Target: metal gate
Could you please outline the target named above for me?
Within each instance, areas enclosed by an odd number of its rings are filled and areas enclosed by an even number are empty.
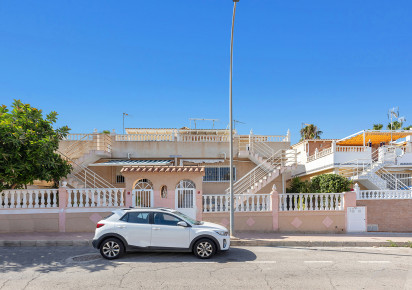
[[[149,208],[154,206],[153,185],[151,181],[147,179],[141,179],[136,183],[135,188],[132,192],[132,206],[134,207],[138,207]]]
[[[132,191],[132,206],[135,207],[139,207],[148,208],[153,207],[154,202],[153,199],[153,190],[151,189],[136,189]]]
[[[366,207],[348,207],[347,212],[347,232],[365,232],[367,231],[366,218]]]
[[[176,197],[175,206],[176,210],[177,210],[190,217],[195,219],[196,217],[196,196],[195,194],[196,190],[195,186],[193,182],[189,180],[184,180],[180,181],[176,189]]]

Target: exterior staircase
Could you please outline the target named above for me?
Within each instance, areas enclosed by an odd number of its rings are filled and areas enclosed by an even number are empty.
[[[104,134],[79,134],[77,140],[71,140],[68,146],[63,147],[58,153],[73,166],[73,171],[67,176],[66,181],[69,187],[74,188],[115,188],[112,184],[96,173],[87,167],[91,163],[93,163],[102,158],[106,158],[111,157],[111,139],[110,135]]]
[[[270,146],[263,142],[254,142],[250,144],[248,158],[258,166],[255,167],[240,179],[233,184],[233,194],[256,194],[264,187],[273,181],[282,173],[287,170],[291,170],[293,166],[296,166],[296,151],[292,149],[282,149],[277,151],[273,150]],[[225,191],[228,195],[230,192],[230,187]]]
[[[379,148],[373,152],[371,160],[354,160],[344,163],[342,168],[339,169],[339,174],[350,179],[350,180],[357,181],[369,189],[380,190],[395,190],[408,189],[408,186],[387,170],[384,167],[391,164],[395,164],[396,155],[390,150],[385,155],[386,148]]]

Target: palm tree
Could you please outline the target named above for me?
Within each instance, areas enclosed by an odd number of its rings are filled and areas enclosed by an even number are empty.
[[[301,141],[307,139],[320,139],[320,135],[324,134],[323,133],[322,131],[318,130],[317,126],[316,126],[313,124],[309,124],[300,130],[301,137]]]
[[[373,130],[382,130],[383,126],[383,124],[379,124],[381,123],[377,124],[373,124]]]
[[[388,131],[389,130],[397,130],[401,129],[401,125],[402,126],[400,122],[397,121],[393,121],[392,123],[392,127],[390,122],[387,126]]]

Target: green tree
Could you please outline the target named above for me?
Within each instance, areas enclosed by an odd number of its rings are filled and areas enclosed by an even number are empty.
[[[381,123],[377,124],[373,124],[373,130],[382,130],[383,126],[383,124],[379,124]]]
[[[52,112],[43,117],[42,111],[23,103],[19,100],[15,100],[11,107],[11,112],[4,104],[0,108],[0,190],[9,188],[13,189],[20,188],[24,185],[28,184],[32,184],[34,180],[52,181],[56,182],[70,173],[72,167],[56,153],[60,142],[68,133],[70,129],[66,126],[64,126],[53,130],[53,125],[57,120],[57,112]]]
[[[397,130],[401,129],[402,125],[401,123],[397,121],[393,121],[392,125],[392,127],[390,122],[387,126],[388,131],[389,130]]]
[[[403,130],[411,130],[412,129],[412,125],[410,125],[408,126],[403,128]]]
[[[321,135],[324,133],[318,129],[314,124],[309,124],[300,130],[301,137],[301,141],[307,139],[320,139],[320,135]]]
[[[347,191],[351,190],[350,189],[351,181],[348,179],[339,175],[335,174],[322,174],[311,179],[312,186],[311,187],[314,192],[323,193],[339,193]]]

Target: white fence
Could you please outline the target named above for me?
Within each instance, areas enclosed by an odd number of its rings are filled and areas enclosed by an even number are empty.
[[[321,158],[330,154],[332,154],[332,148],[330,147],[319,152],[315,152],[315,154],[308,156],[307,161],[308,162],[314,161],[315,160]]]
[[[356,191],[357,195],[357,200],[373,200],[392,199],[412,199],[412,191],[408,190],[358,190],[360,191]]]
[[[364,152],[368,151],[368,147],[362,146],[336,146],[336,152]]]
[[[118,141],[174,141],[174,134],[122,134],[118,135],[115,135],[115,140]]]
[[[0,192],[0,209],[27,208],[58,208],[58,189],[33,189],[31,190],[5,190]]]
[[[272,194],[235,194],[234,197],[234,208],[235,212],[268,212],[272,211]],[[212,212],[229,212],[230,208],[230,195],[226,194],[221,194],[217,195],[203,195],[203,213]]]
[[[279,211],[344,211],[344,193],[291,193],[289,194],[279,194]]]
[[[86,207],[84,208],[95,207],[120,207],[124,206],[124,188],[91,188],[89,189],[67,189],[68,198],[68,202],[67,207],[79,208]]]

